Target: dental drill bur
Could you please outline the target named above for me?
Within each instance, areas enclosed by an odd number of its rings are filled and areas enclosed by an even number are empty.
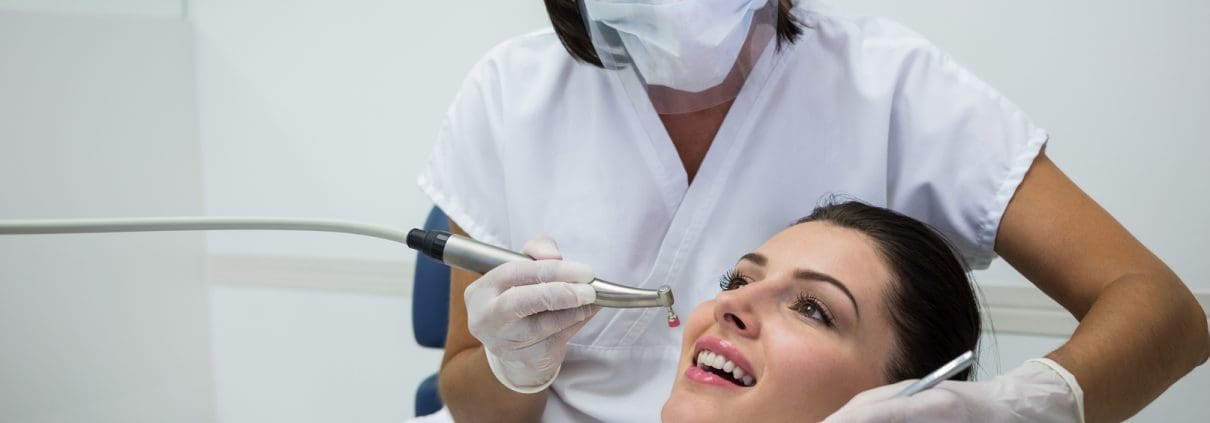
[[[407,246],[447,265],[482,274],[504,263],[515,261],[529,261],[534,259],[525,255],[476,241],[472,239],[442,231],[427,231],[413,228],[408,234],[406,240]],[[674,299],[670,289],[666,284],[656,290],[642,289],[619,285],[600,279],[594,279],[588,283],[596,292],[596,299],[593,304],[604,307],[623,308],[665,307],[667,311],[667,321],[670,328],[678,327],[680,322],[672,307]]]

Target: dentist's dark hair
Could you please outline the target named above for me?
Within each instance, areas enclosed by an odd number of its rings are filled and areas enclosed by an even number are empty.
[[[554,30],[567,51],[577,60],[600,67],[604,67],[593,46],[579,6],[577,0],[543,0]],[[790,14],[791,0],[778,0],[779,4],[777,28],[778,37],[777,48],[781,48],[783,44],[792,44],[801,34],[803,30],[801,24]]]
[[[822,222],[858,231],[873,240],[892,275],[891,287],[886,294],[886,304],[895,336],[893,352],[883,371],[891,381],[921,378],[969,349],[977,352],[981,323],[976,295],[966,268],[953,247],[940,233],[922,222],[888,209],[851,201],[837,203],[830,199],[828,204],[818,207],[808,216],[794,223]],[[968,369],[950,379],[969,380],[972,371]]]

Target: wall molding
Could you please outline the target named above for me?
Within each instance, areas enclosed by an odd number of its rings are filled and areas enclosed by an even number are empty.
[[[983,327],[985,331],[994,331],[998,333],[1007,333],[1067,337],[1071,335],[1079,322],[1056,302],[1048,297],[1034,286],[1025,284],[1010,284],[980,283],[977,291],[983,310]]]
[[[377,295],[402,296],[411,297],[414,259],[401,260],[250,255],[212,254],[207,256],[205,269],[206,279],[211,285],[320,290]]]
[[[388,260],[384,259],[324,258],[255,255],[214,254],[207,256],[206,277],[210,285],[316,290],[351,293],[411,297],[414,259]],[[1023,282],[1014,284],[996,283],[980,283],[979,294],[984,310],[984,328],[999,333],[1065,337],[1070,337],[1078,322],[1065,310],[1035,287]],[[1210,291],[1199,291],[1194,293],[1204,309],[1210,310]]]

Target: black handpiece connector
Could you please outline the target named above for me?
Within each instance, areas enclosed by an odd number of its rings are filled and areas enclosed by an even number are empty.
[[[443,257],[446,244],[451,235],[449,232],[439,231],[429,231],[418,229],[413,229],[408,232],[406,239],[406,243],[409,248],[416,250],[439,262],[444,262]]]

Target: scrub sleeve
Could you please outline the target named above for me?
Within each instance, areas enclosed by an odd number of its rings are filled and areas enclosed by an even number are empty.
[[[900,73],[900,80],[891,103],[892,111],[887,170],[887,207],[921,220],[944,233],[962,254],[970,268],[985,269],[996,256],[994,246],[1001,218],[1026,173],[1048,140],[1048,134],[1033,123],[1020,108],[931,44],[912,47],[904,59]]]
[[[501,117],[498,75],[491,66],[493,54],[488,54],[469,74],[451,105],[438,135],[438,139],[423,171],[417,181],[419,186],[439,208],[474,239],[498,246],[508,247],[504,242],[509,239],[505,178],[498,141],[505,137],[498,137],[500,122],[492,117]]]

